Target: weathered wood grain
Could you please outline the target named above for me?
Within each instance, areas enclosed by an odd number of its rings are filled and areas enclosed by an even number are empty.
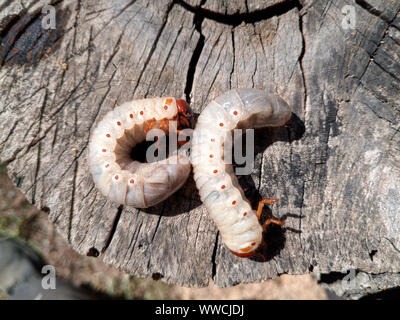
[[[205,10],[208,10],[213,13],[227,15],[243,14],[247,13],[260,11],[267,8],[270,8],[275,5],[278,5],[285,2],[284,0],[220,0],[207,0],[209,1],[201,0],[189,0],[184,2],[194,7],[200,7]]]
[[[339,272],[345,276],[349,269],[392,277],[399,273],[400,223],[399,217],[400,199],[400,105],[400,3],[379,0],[293,1],[247,1],[181,0],[91,1],[66,0],[55,3],[58,27],[54,30],[42,30],[40,9],[47,1],[4,1],[0,4],[1,68],[0,125],[0,157],[8,166],[9,174],[31,202],[48,212],[49,216],[74,249],[83,254],[102,257],[106,262],[131,274],[189,286],[206,286],[211,277],[219,287],[261,281],[283,273],[302,274],[312,271],[324,274]],[[195,112],[200,112],[205,105],[221,93],[235,87],[271,88],[291,105],[295,115],[290,127],[256,130],[256,161],[252,176],[240,178],[253,200],[260,197],[278,197],[281,201],[272,207],[274,215],[286,218],[286,229],[272,228],[266,236],[270,244],[267,262],[235,257],[226,249],[200,201],[192,179],[176,194],[158,206],[144,210],[120,207],[107,201],[93,186],[86,159],[89,134],[104,114],[120,103],[135,98],[169,95],[189,99]],[[354,8],[356,22],[353,30],[345,25],[342,9],[346,4]]]

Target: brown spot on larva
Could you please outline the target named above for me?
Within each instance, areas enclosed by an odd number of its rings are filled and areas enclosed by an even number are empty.
[[[165,104],[164,109],[167,110],[168,108],[167,104],[166,106]]]
[[[247,214],[247,212],[244,212],[243,216],[246,216]]]
[[[106,149],[102,149],[102,152],[106,152],[107,150]]]
[[[109,166],[109,164],[107,164],[106,163],[105,168],[108,168]]]
[[[121,126],[121,122],[119,121],[117,121],[117,125],[120,126]]]
[[[119,178],[119,176],[117,175],[115,175],[115,180],[118,180]]]
[[[172,98],[168,98],[167,100],[166,98],[166,104],[169,105],[172,103],[173,99]]]
[[[225,189],[226,187],[227,186],[223,185],[222,184],[221,189]]]
[[[239,112],[235,111],[232,113],[236,116],[238,113]]]
[[[236,200],[234,200],[233,202],[232,200],[232,205],[235,205],[236,204]]]
[[[213,154],[209,154],[211,155],[208,157],[213,158]]]
[[[134,179],[130,179],[130,183],[133,184],[134,183]]]
[[[219,123],[219,126],[222,127],[225,125],[223,123]]]
[[[213,172],[215,175],[218,171],[219,170],[214,170]]]
[[[110,134],[106,134],[106,137],[111,137],[111,135]]]
[[[215,142],[215,139],[213,138],[211,138],[211,142]]]
[[[145,113],[142,111],[140,111],[140,115],[143,115]]]
[[[250,244],[252,245],[253,246],[257,243],[254,242]]]
[[[129,117],[132,118],[133,118],[133,114],[130,114]]]

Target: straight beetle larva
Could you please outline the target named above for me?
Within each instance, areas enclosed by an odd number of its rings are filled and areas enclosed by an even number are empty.
[[[268,218],[262,226],[259,221],[264,204],[279,201],[276,199],[264,199],[260,201],[256,211],[252,209],[242,190],[234,173],[232,165],[224,162],[224,142],[233,129],[240,128],[276,127],[285,125],[291,117],[291,112],[287,103],[275,94],[253,89],[235,89],[227,92],[218,97],[207,105],[200,115],[193,134],[191,159],[196,185],[209,214],[216,224],[225,244],[232,253],[240,257],[249,257],[255,255],[263,243],[262,234],[266,227],[272,223],[280,225],[285,223],[275,218]]]

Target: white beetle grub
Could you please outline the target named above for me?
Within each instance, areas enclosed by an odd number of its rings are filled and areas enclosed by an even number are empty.
[[[249,257],[257,254],[257,250],[263,242],[262,235],[263,231],[271,222],[282,226],[284,222],[274,218],[269,218],[262,226],[259,221],[264,203],[275,203],[278,199],[263,199],[259,204],[257,211],[252,210],[250,203],[245,197],[236,177],[231,164],[224,163],[224,142],[233,129],[238,128],[276,127],[285,125],[291,117],[291,110],[286,102],[274,94],[254,89],[234,89],[223,94],[209,103],[200,115],[193,134],[191,159],[197,188],[209,214],[216,224],[225,244],[232,253],[240,257]]]
[[[163,160],[146,163],[136,161],[131,158],[131,153],[134,147],[145,140],[148,132],[153,129],[157,129],[169,134],[170,123],[174,122],[178,132],[183,128],[190,127],[188,107],[184,100],[167,97],[136,100],[127,102],[107,113],[94,130],[91,136],[89,146],[89,160],[90,168],[95,184],[102,194],[114,202],[138,208],[146,208],[154,205],[166,199],[180,188],[187,179],[191,168],[189,159],[184,153],[178,152]]]

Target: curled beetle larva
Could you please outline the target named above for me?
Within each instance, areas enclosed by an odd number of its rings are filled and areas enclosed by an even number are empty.
[[[231,252],[240,257],[249,257],[255,254],[262,242],[262,233],[266,226],[271,223],[282,225],[282,222],[274,218],[269,218],[262,227],[259,220],[264,203],[274,203],[278,199],[265,199],[260,202],[257,211],[252,210],[249,202],[245,197],[236,177],[231,165],[224,162],[224,141],[234,128],[256,128],[270,126],[274,127],[281,126],[287,123],[291,116],[291,111],[286,102],[276,95],[255,89],[235,89],[225,93],[209,103],[200,115],[193,134],[191,158],[196,185],[207,210],[219,229],[222,239]]]
[[[188,106],[184,100],[169,97],[144,99],[127,102],[107,113],[92,133],[89,146],[89,163],[94,182],[101,193],[116,203],[141,208],[146,208],[154,205],[164,200],[180,188],[187,179],[191,168],[189,159],[182,153],[176,153],[163,160],[147,163],[143,163],[133,160],[130,155],[133,147],[146,139],[146,134],[152,129],[159,129],[168,134],[169,122],[177,122],[176,128],[190,127],[188,110]]]

